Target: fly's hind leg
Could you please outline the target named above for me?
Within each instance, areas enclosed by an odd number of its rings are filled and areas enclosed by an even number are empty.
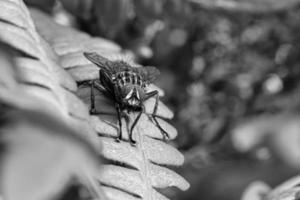
[[[99,114],[96,109],[95,102],[95,89],[103,93],[104,94],[109,95],[108,91],[99,84],[100,83],[96,81],[98,80],[93,80],[90,82],[91,88],[90,86],[91,90],[90,95],[91,104],[90,111],[89,109],[90,114]]]
[[[157,117],[156,113],[157,113],[158,104],[159,100],[159,95],[157,90],[153,91],[152,91],[146,94],[146,96],[145,100],[149,99],[150,98],[155,96],[155,103],[153,113],[149,116],[151,116],[151,119],[157,127],[158,127],[162,134],[164,142],[165,141],[168,139],[169,139],[169,134],[163,129],[159,123],[156,118]]]

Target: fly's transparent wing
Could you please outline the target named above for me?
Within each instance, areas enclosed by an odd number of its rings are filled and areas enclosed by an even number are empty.
[[[106,58],[100,55],[95,52],[85,52],[83,53],[86,58],[97,66],[101,69],[103,69],[106,73],[111,74],[111,70],[110,66],[112,66],[112,62]]]
[[[138,73],[142,75],[146,82],[147,81],[151,83],[154,82],[156,78],[160,75],[160,71],[155,67],[149,66],[144,67],[137,68],[135,69],[139,72]]]

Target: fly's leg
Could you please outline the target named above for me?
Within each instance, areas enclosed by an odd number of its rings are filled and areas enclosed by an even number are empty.
[[[91,91],[90,95],[91,105],[90,111],[89,109],[90,114],[94,114],[96,113],[95,102],[95,93],[94,95],[95,84],[94,80],[92,81],[91,82]]]
[[[144,114],[144,107],[142,107],[142,108],[138,115],[134,121],[130,129],[129,136],[129,140],[131,144],[131,145],[135,145],[136,143],[137,142],[133,140],[133,136],[132,138],[134,128],[139,120],[142,114],[143,112]]]
[[[94,80],[92,80],[91,83],[91,93],[90,98],[91,102],[91,106],[90,111],[89,109],[90,114],[97,114],[97,112],[95,106],[95,94],[94,92],[95,88],[99,90],[99,91],[106,92],[105,89]],[[101,80],[101,72],[99,69],[99,80]]]
[[[157,127],[158,127],[162,134],[164,142],[165,141],[168,139],[169,139],[169,135],[160,125],[156,118],[157,117],[156,113],[157,113],[158,104],[159,100],[159,95],[157,90],[153,91],[152,91],[146,94],[146,96],[145,100],[149,99],[150,98],[155,96],[155,103],[153,113],[151,115],[151,119]]]
[[[116,140],[116,142],[120,142],[120,141],[122,138],[122,125],[121,114],[121,110],[119,105],[117,104],[116,104],[115,108],[116,106],[118,120],[119,126],[118,134]]]
[[[95,104],[95,89],[101,92],[106,95],[110,96],[109,92],[99,84],[96,80],[93,80],[89,83],[91,83],[91,91],[90,95],[91,105],[90,111],[89,109],[90,114],[99,114],[96,109]]]

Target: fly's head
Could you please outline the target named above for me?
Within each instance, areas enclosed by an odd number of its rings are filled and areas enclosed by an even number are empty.
[[[142,105],[144,99],[145,93],[145,92],[142,88],[132,85],[127,85],[129,86],[124,86],[120,88],[121,98],[122,98],[121,100],[123,105],[134,109],[139,109]]]

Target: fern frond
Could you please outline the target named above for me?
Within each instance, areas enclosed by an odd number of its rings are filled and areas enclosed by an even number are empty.
[[[133,147],[127,142],[128,134],[125,126],[122,127],[125,141],[116,144],[114,137],[117,135],[116,112],[112,104],[101,92],[96,92],[96,107],[97,111],[104,114],[90,116],[90,124],[99,135],[98,140],[103,145],[102,154],[111,163],[106,165],[101,173],[96,177],[102,185],[105,192],[110,199],[138,199],[151,200],[168,199],[155,190],[155,188],[164,188],[174,186],[184,190],[188,189],[189,185],[187,181],[171,170],[166,168],[166,165],[175,166],[180,165],[184,162],[184,158],[182,154],[172,146],[161,141],[162,137],[159,129],[148,119],[146,115],[142,116],[134,132],[134,137],[137,142],[137,146]],[[79,82],[98,78],[99,72],[96,66],[92,65],[82,54],[86,51],[95,51],[108,59],[112,59],[125,56],[118,45],[107,40],[93,37],[68,27],[57,24],[48,16],[32,8],[31,12],[38,31],[56,52],[59,56],[62,65],[66,71],[70,73],[75,80]],[[162,127],[170,134],[170,138],[173,139],[177,136],[177,131],[163,119],[172,119],[173,113],[161,102],[159,102],[158,113]],[[81,85],[78,90],[77,95],[88,105],[90,105],[90,90],[89,86]],[[151,99],[145,104],[147,113],[153,113],[154,99]]]

